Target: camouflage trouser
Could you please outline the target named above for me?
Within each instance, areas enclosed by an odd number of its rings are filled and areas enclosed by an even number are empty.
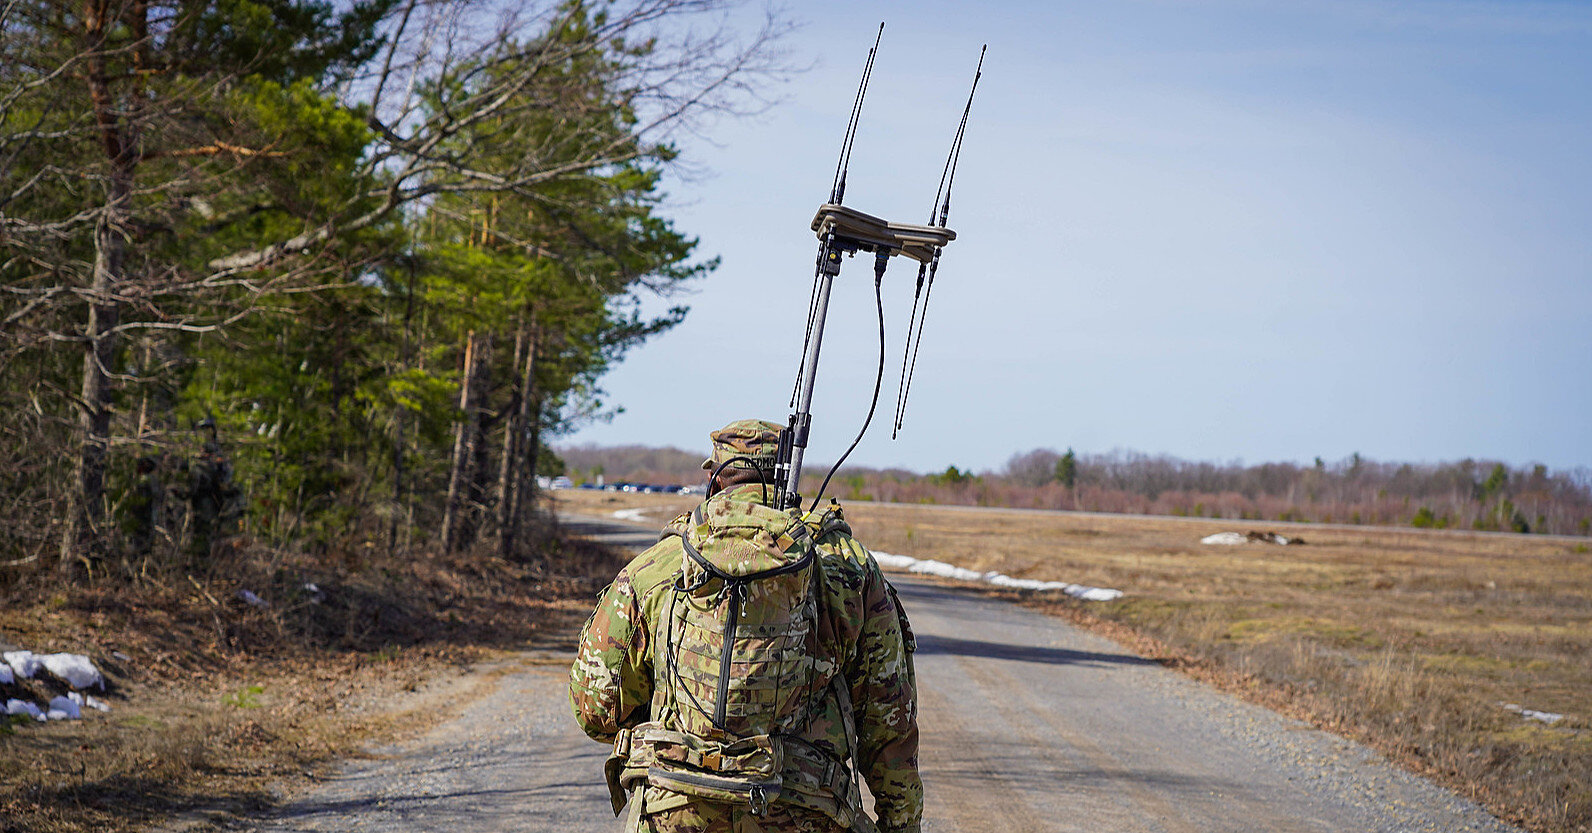
[[[748,808],[708,802],[694,802],[688,805],[645,815],[640,820],[637,833],[847,833],[824,814],[776,803],[763,817],[754,816]]]

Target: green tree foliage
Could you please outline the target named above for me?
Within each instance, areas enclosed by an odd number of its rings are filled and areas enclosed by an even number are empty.
[[[960,486],[976,479],[976,477],[972,472],[959,470],[956,466],[950,465],[944,472],[928,476],[929,481],[937,485],[952,486]]]
[[[1496,463],[1487,477],[1478,487],[1478,499],[1485,502],[1503,493],[1509,482],[1509,476],[1507,468],[1501,463]]]
[[[0,78],[0,207],[7,256],[0,261],[8,355],[58,354],[64,342],[77,352],[30,389],[36,411],[74,425],[71,481],[41,487],[65,499],[60,550],[64,564],[102,556],[111,525],[106,480],[121,464],[110,451],[128,433],[138,440],[172,430],[167,403],[140,410],[139,423],[130,426],[123,393],[171,370],[180,336],[214,329],[244,314],[239,298],[254,297],[284,276],[279,269],[224,281],[203,266],[204,251],[242,237],[256,242],[265,226],[291,227],[324,211],[327,195],[316,190],[330,181],[351,192],[336,169],[361,154],[367,132],[357,114],[345,113],[321,90],[375,52],[374,28],[390,0],[362,0],[339,7],[311,2],[206,3],[25,0],[6,6],[0,45],[8,60]],[[354,241],[344,240],[321,250],[323,272]],[[34,438],[19,433],[6,439],[32,445]],[[65,394],[39,397],[40,389]]]
[[[1073,450],[1069,447],[1065,453],[1055,462],[1054,480],[1069,489],[1074,488],[1077,480],[1077,458]]]
[[[1439,515],[1433,512],[1429,507],[1421,506],[1411,519],[1411,525],[1419,528],[1444,529],[1450,526],[1451,520],[1447,514]]]
[[[491,340],[476,422],[499,432],[475,447],[477,479],[498,468],[498,494],[474,493],[477,501],[505,503],[505,488],[557,467],[540,438],[603,412],[597,380],[628,348],[682,320],[684,307],[642,316],[642,294],[664,294],[715,267],[658,212],[662,171],[676,158],[673,132],[760,107],[757,84],[781,74],[767,51],[777,24],[738,41],[725,28],[718,0],[567,1],[505,17],[496,31],[455,27],[462,1],[176,0],[17,0],[0,17],[0,409],[27,415],[0,426],[0,501],[19,531],[0,547],[35,558],[53,537],[67,566],[116,552],[116,519],[147,455],[160,461],[156,475],[172,485],[204,439],[192,426],[211,413],[249,501],[248,533],[279,541],[393,533],[397,520],[424,525],[455,463],[465,342],[474,334]]]

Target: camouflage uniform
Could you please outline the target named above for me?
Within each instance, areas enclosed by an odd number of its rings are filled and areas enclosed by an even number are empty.
[[[215,547],[236,533],[238,522],[243,513],[244,505],[242,492],[233,482],[233,468],[216,441],[212,439],[204,443],[198,459],[188,468],[189,482],[181,493],[188,500],[190,533],[188,549],[189,558],[196,565],[205,563],[212,555]]]
[[[165,488],[159,478],[159,458],[152,456],[140,457],[137,463],[138,480],[135,486],[127,507],[129,541],[132,552],[141,556],[150,554],[155,540],[164,523]]]
[[[918,832],[921,823],[922,789],[917,770],[918,739],[910,628],[895,593],[866,549],[853,539],[836,506],[821,519],[771,510],[761,483],[730,486],[670,523],[663,540],[634,559],[603,593],[582,634],[579,654],[571,672],[571,700],[578,723],[595,740],[607,742],[656,716],[654,664],[665,603],[683,569],[684,540],[697,545],[729,528],[750,529],[750,519],[759,519],[765,538],[812,535],[821,581],[816,643],[821,656],[813,658],[812,716],[796,739],[843,764],[848,756],[874,796],[880,831]],[[645,783],[634,790],[627,830],[831,833],[873,829],[864,812],[851,815],[831,802],[789,789],[760,816],[745,806],[698,799]],[[714,454],[705,469],[739,454],[754,458],[760,467],[771,462],[779,426],[761,421],[739,421],[714,434]],[[615,794],[616,813],[624,796]]]

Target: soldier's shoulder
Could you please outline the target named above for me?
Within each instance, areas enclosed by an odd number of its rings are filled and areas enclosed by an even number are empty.
[[[819,537],[816,543],[823,573],[832,592],[848,595],[862,592],[866,586],[878,580],[879,568],[868,549],[848,533],[832,531]]]
[[[861,569],[872,563],[873,559],[868,549],[859,541],[848,533],[836,531],[823,535],[817,539],[817,545],[821,553],[830,559],[840,562],[849,567]]]
[[[681,569],[683,550],[679,537],[674,535],[667,535],[632,559],[621,572],[621,576],[628,581],[639,597],[672,582],[674,577]]]

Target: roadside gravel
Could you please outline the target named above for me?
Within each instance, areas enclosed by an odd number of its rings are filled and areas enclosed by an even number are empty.
[[[551,830],[579,833],[613,830],[613,816],[600,780],[605,749],[583,737],[573,725],[565,697],[569,656],[561,652],[531,652],[506,663],[480,668],[471,673],[486,678],[471,701],[458,705],[456,715],[414,741],[374,750],[371,759],[351,762],[325,784],[283,808],[276,817],[246,829],[267,833],[309,833],[313,831],[404,831],[408,833],[486,833]]]

